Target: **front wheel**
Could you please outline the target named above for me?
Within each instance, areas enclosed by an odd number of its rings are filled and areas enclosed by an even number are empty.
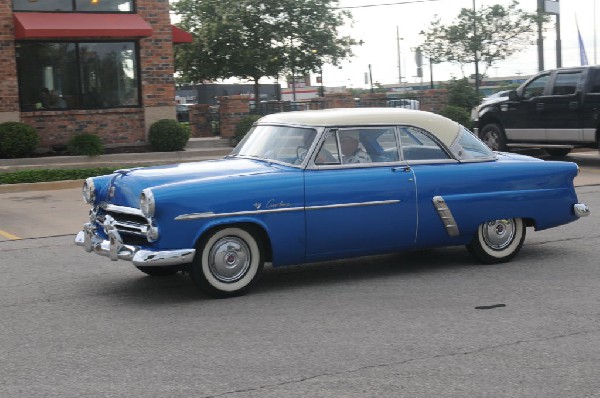
[[[213,297],[220,298],[242,295],[254,284],[261,274],[264,266],[263,255],[259,241],[247,230],[235,227],[228,227],[217,230],[201,241],[197,248],[196,255],[190,269],[190,275],[192,279],[204,292]]]
[[[505,151],[507,150],[505,133],[503,129],[500,125],[491,123],[484,126],[481,130],[479,134],[480,138],[491,150],[496,151]]]
[[[476,258],[482,262],[488,264],[507,262],[513,258],[518,253],[522,246],[526,235],[526,228],[521,218],[498,220],[483,223],[478,227],[477,232],[472,241],[467,246],[468,251]]]

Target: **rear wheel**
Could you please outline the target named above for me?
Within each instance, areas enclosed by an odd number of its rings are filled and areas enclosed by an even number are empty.
[[[507,150],[505,133],[503,129],[500,125],[492,123],[484,126],[480,131],[479,136],[484,143],[491,149],[494,151],[505,151]]]
[[[490,264],[506,262],[512,259],[518,253],[522,246],[526,235],[526,228],[521,218],[497,220],[483,223],[479,226],[476,234],[467,248],[473,256],[484,263]]]
[[[565,156],[570,153],[572,149],[570,148],[545,148],[546,152],[550,155],[556,157],[560,157]]]
[[[190,273],[191,278],[204,292],[213,297],[220,298],[242,295],[252,286],[261,275],[264,265],[264,261],[260,243],[251,232],[245,229],[234,227],[226,227],[215,231],[201,241],[197,249],[195,258],[191,266]]]

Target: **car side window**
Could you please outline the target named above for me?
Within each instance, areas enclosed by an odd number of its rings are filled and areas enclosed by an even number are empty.
[[[544,95],[544,90],[547,83],[549,81],[550,75],[542,75],[529,83],[525,88],[522,95],[523,99],[530,99]]]
[[[324,142],[315,159],[315,165],[358,164],[364,164],[399,161],[397,140],[394,127],[386,127],[384,128],[345,128],[334,131],[330,131],[326,134]]]
[[[315,159],[315,165],[337,165],[341,164],[339,156],[338,143],[336,131],[328,131],[326,134],[325,139]]]
[[[402,146],[402,152],[404,160],[410,161],[425,160],[443,160],[451,158],[442,147],[423,130],[415,127],[408,126],[404,126],[399,128],[400,134],[400,138]]]
[[[571,95],[576,93],[578,83],[580,79],[581,75],[581,71],[573,73],[557,73],[552,93],[552,95]]]

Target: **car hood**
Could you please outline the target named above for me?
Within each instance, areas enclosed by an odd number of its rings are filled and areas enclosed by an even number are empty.
[[[168,185],[192,180],[197,181],[210,180],[276,172],[282,168],[281,166],[266,162],[256,160],[227,158],[218,160],[197,162],[142,168],[118,170],[112,177],[106,192],[105,202],[130,207],[138,207],[140,195],[143,189]]]

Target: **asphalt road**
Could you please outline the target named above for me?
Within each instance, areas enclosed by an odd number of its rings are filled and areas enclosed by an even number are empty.
[[[485,266],[475,263],[463,248],[441,249],[277,269],[267,269],[263,279],[247,297],[213,301],[200,293],[184,274],[163,278],[147,277],[125,262],[113,262],[74,247],[72,221],[80,225],[88,211],[76,191],[66,190],[57,198],[53,192],[12,193],[12,203],[23,205],[24,227],[11,233],[32,236],[26,239],[0,241],[0,397],[455,397],[600,397],[600,269],[598,260],[600,204],[600,186],[578,187],[579,198],[593,209],[589,217],[559,228],[537,232],[529,229],[525,245],[518,257],[508,264]],[[55,221],[49,233],[35,216],[42,213]],[[0,204],[0,221],[7,226],[5,207]]]

